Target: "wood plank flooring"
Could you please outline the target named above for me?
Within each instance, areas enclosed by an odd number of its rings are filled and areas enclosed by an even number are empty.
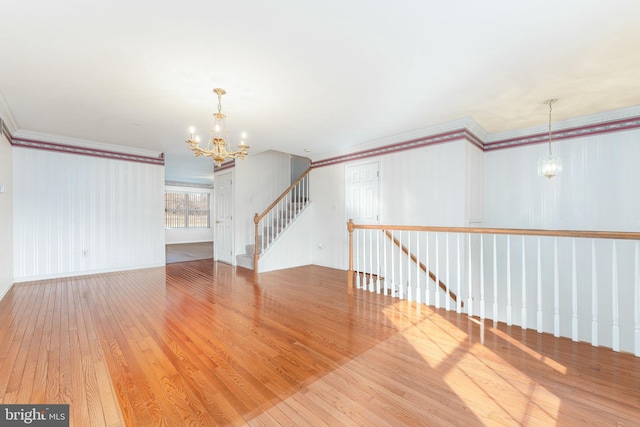
[[[254,284],[252,272],[207,260],[171,264],[160,268],[16,284],[0,302],[0,402],[5,403],[69,403],[72,426],[88,426],[333,425],[392,426],[402,425],[638,425],[640,418],[640,358],[544,335],[472,319],[359,290],[347,293],[346,272],[315,266],[265,273]]]

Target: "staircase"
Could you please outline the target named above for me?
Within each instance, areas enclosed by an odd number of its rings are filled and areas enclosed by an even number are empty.
[[[309,168],[288,188],[261,214],[256,213],[254,217],[255,229],[255,239],[254,243],[245,245],[245,254],[236,255],[236,265],[248,269],[256,270],[255,265],[261,255],[267,251],[285,233],[287,229],[305,209],[310,204],[309,193],[309,173],[312,168]]]

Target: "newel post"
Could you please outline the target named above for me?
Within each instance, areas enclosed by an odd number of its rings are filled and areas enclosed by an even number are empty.
[[[355,224],[352,219],[349,219],[347,225],[349,236],[349,261],[348,284],[348,289],[349,293],[353,293],[353,280],[354,276],[353,265],[353,232]]]
[[[254,237],[255,235],[255,239],[254,244],[255,242],[254,251],[254,275],[257,275],[258,271],[258,263],[260,246],[259,243],[259,232],[258,234],[259,226],[258,226],[260,219],[258,214],[257,212],[254,216],[255,232]]]

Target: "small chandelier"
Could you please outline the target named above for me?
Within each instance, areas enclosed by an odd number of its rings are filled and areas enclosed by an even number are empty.
[[[228,141],[228,133],[225,122],[226,115],[221,112],[221,97],[226,93],[225,89],[216,88],[212,91],[218,95],[218,112],[213,114],[214,120],[214,125],[210,132],[209,140],[205,148],[200,148],[200,137],[194,135],[194,127],[190,128],[190,138],[185,141],[189,149],[193,151],[195,156],[211,156],[218,166],[227,159],[232,159],[239,158],[244,160],[248,154],[249,146],[245,144],[246,133],[242,134],[241,140],[237,151],[231,151],[231,147]]]
[[[549,153],[548,158],[540,158],[538,162],[538,175],[550,179],[562,172],[562,163],[561,159],[557,158],[554,159],[552,153],[551,134],[551,119],[552,105],[559,100],[556,99],[551,99],[544,101],[544,104],[549,105],[549,114],[548,137],[548,145]]]

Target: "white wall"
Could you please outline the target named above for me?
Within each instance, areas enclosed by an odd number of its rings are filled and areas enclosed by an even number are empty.
[[[384,224],[405,225],[462,226],[468,225],[470,217],[481,217],[482,191],[482,180],[469,176],[482,170],[482,151],[465,141],[461,140],[382,156],[376,159],[380,161],[380,201],[381,211],[380,222]],[[314,168],[311,173],[311,197],[314,203],[314,229],[312,243],[313,263],[334,268],[348,269],[348,235],[346,226],[347,220],[345,212],[345,169],[350,163]]]
[[[313,214],[314,203],[312,202],[283,233],[274,244],[259,260],[259,271],[264,272],[306,265],[308,265],[312,263],[310,238],[314,229]]]
[[[347,270],[348,266],[348,239],[345,200],[345,164],[314,168],[310,173],[310,194],[313,205],[312,213],[314,226],[312,231],[310,244],[313,264]]]
[[[9,142],[4,135],[0,135],[0,186],[5,187],[5,192],[0,194],[0,243],[0,275],[0,299],[9,290],[13,282],[13,196],[14,192],[13,185],[13,165],[12,154],[13,150]]]
[[[485,225],[504,227],[630,231],[640,231],[640,169],[637,164],[640,157],[640,130],[635,130],[597,135],[556,142],[554,152],[562,159],[564,169],[561,175],[549,180],[537,175],[537,160],[549,152],[546,144],[534,145],[485,153]]]
[[[203,242],[213,242],[213,227],[207,228],[185,228],[165,229],[165,240],[166,244],[192,243]],[[169,192],[190,193],[210,193],[210,225],[213,225],[214,217],[213,202],[214,198],[212,189],[192,187],[174,186],[165,186],[165,191]]]
[[[164,201],[164,167],[156,165],[14,147],[14,272],[16,282],[42,278],[165,265]]]
[[[245,245],[254,243],[254,213],[260,213],[272,203],[291,183],[291,160],[289,155],[274,151],[269,151],[255,155],[250,155],[244,160],[235,160],[235,179],[233,183],[234,193],[235,214],[234,221],[234,245],[235,251],[234,256],[245,253]]]

